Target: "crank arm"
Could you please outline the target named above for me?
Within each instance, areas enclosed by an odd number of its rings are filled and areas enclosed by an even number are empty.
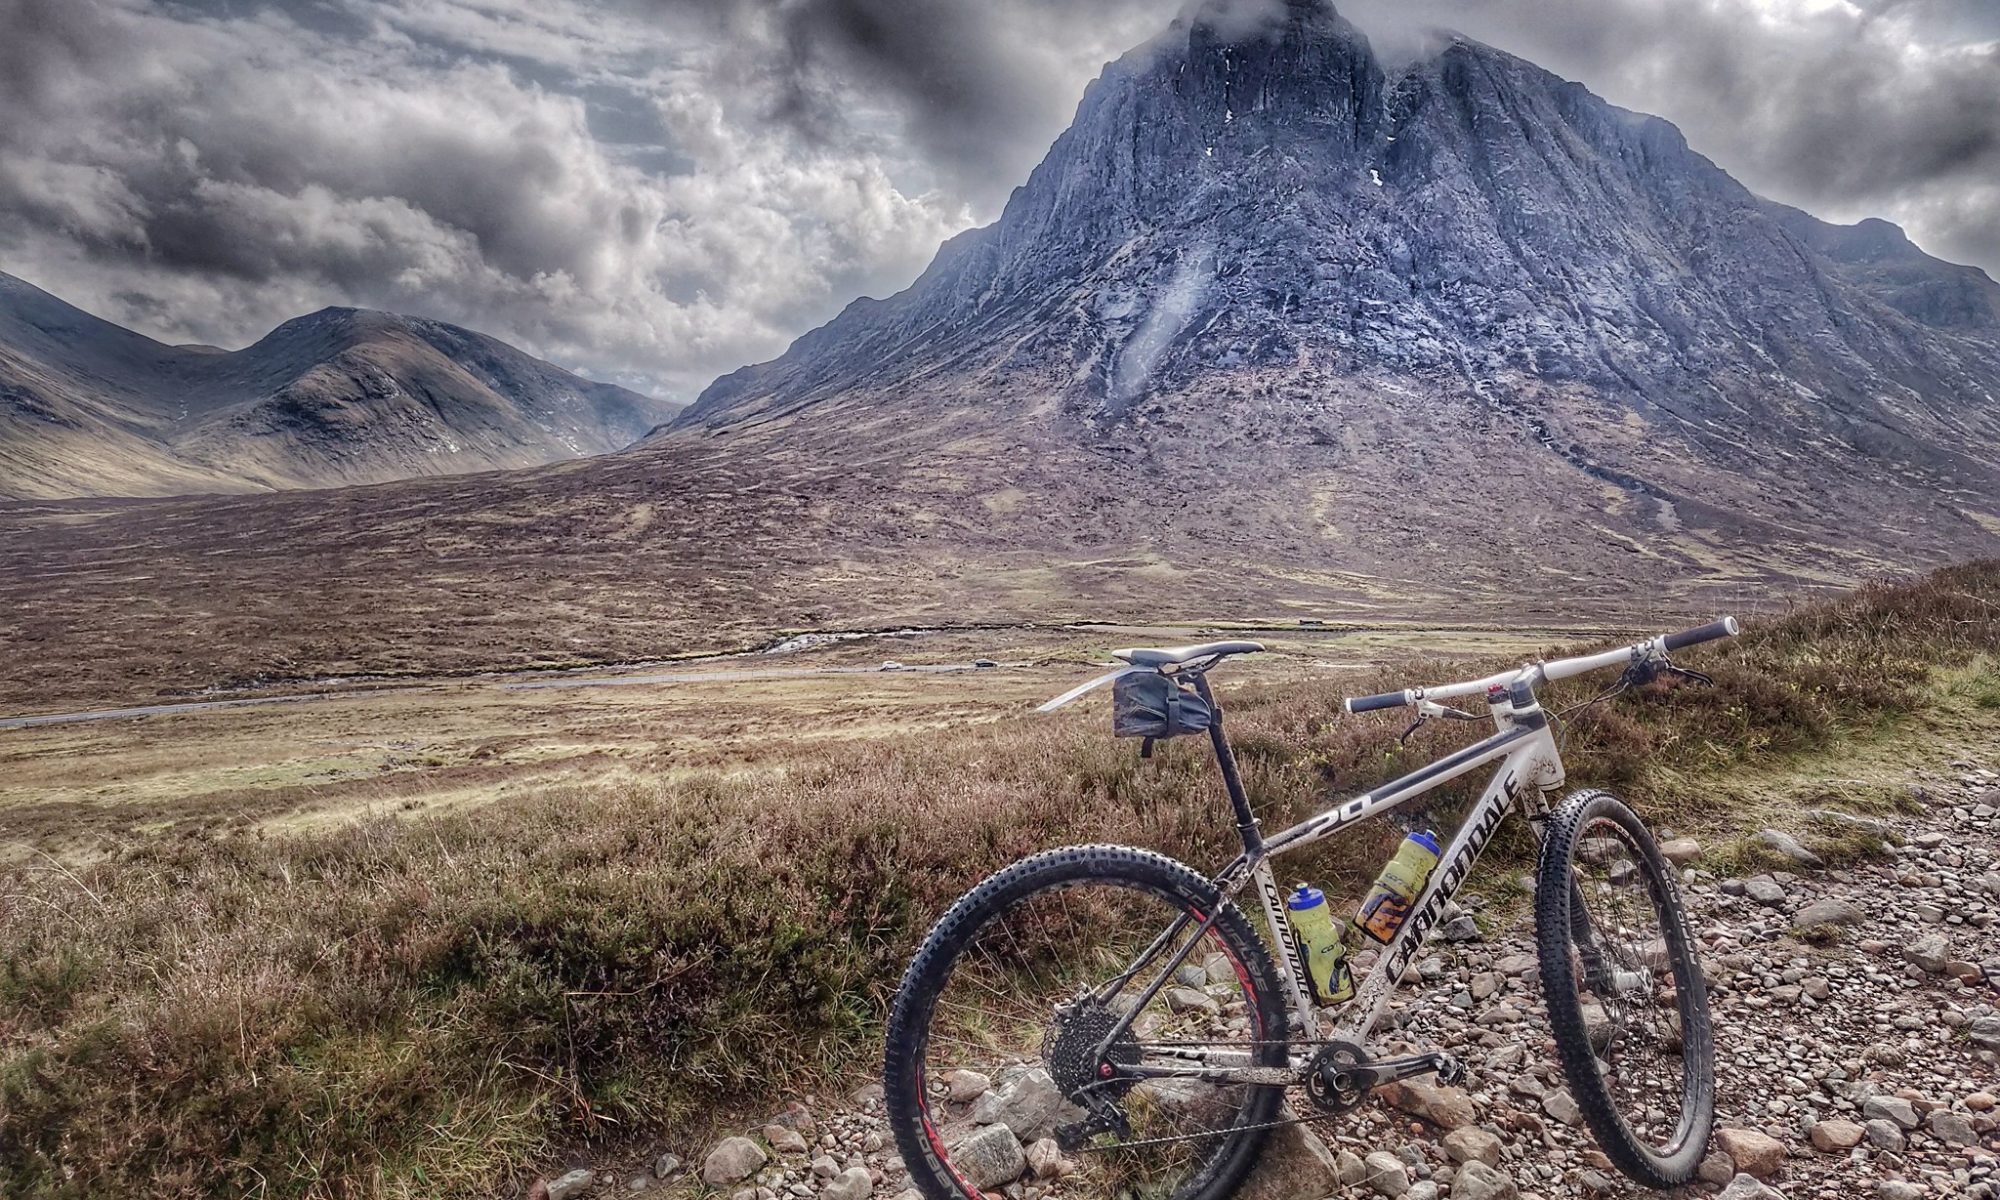
[[[1442,1051],[1383,1059],[1348,1068],[1345,1073],[1362,1086],[1371,1090],[1393,1082],[1428,1074],[1435,1074],[1440,1083],[1450,1085],[1464,1078],[1463,1063],[1453,1055]]]

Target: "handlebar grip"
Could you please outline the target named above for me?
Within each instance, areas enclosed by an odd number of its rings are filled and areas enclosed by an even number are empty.
[[[1356,698],[1349,698],[1344,701],[1345,710],[1350,713],[1359,713],[1379,710],[1402,706],[1408,703],[1407,692],[1396,692]]]
[[[1661,644],[1669,652],[1691,645],[1736,635],[1740,632],[1740,627],[1735,617],[1726,617],[1702,626],[1667,635]]]

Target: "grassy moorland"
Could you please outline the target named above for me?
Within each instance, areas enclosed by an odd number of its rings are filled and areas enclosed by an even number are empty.
[[[86,866],[41,859],[0,874],[0,1191],[8,1195],[490,1196],[557,1147],[591,1139],[625,1140],[696,1127],[720,1106],[867,1064],[885,996],[927,922],[983,871],[1045,846],[1087,839],[1137,842],[1207,865],[1225,859],[1230,832],[1210,770],[1194,745],[1142,764],[1093,709],[1063,720],[999,723],[843,743],[775,770],[697,769],[661,780],[549,789],[479,807],[284,836],[258,831],[136,842]],[[1984,721],[2000,704],[2000,562],[1946,569],[1912,585],[1871,587],[1763,624],[1736,642],[1687,656],[1717,678],[1712,690],[1660,683],[1577,716],[1568,743],[1574,782],[1614,785],[1679,825],[1719,825],[1803,762],[1897,751],[1919,729]],[[1395,749],[1396,719],[1338,716],[1339,695],[1388,685],[1389,671],[1340,680],[1224,687],[1247,780],[1268,820],[1282,822],[1467,736],[1432,727]],[[1304,871],[1353,884],[1395,834],[1348,839]],[[1552,708],[1584,700],[1600,679],[1551,690]]]
[[[1184,621],[1224,613],[1356,623],[1496,621],[1539,628],[1655,610],[1682,618],[1776,591],[1839,587],[1891,563],[1951,561],[1967,544],[1929,541],[1929,525],[1899,532],[1893,560],[1858,536],[1810,539],[1760,500],[1683,501],[1675,530],[1662,529],[1656,505],[1609,484],[1581,491],[1561,458],[1536,459],[1540,491],[1516,493],[1537,519],[1494,523],[1488,505],[1436,504],[1414,523],[1399,489],[1360,483],[1378,460],[1414,467],[1411,426],[1379,417],[1380,397],[1364,388],[1349,395],[1358,444],[1336,448],[1293,426],[1220,429],[1135,454],[1121,441],[1078,448],[1068,427],[995,436],[990,405],[911,399],[892,421],[826,412],[774,440],[701,436],[546,468],[307,492],[155,499],[0,502],[0,714],[46,713],[191,698],[213,690],[312,689],[329,677],[410,678],[667,659],[767,645],[787,631],[1072,621]],[[1428,476],[1478,478],[1486,468],[1444,437],[1418,438]],[[1163,486],[1202,492],[1201,504],[1160,505]],[[1194,409],[1229,410],[1211,395]]]

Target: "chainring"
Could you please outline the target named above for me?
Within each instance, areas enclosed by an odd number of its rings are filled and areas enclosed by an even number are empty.
[[[1305,1074],[1305,1091],[1316,1107],[1327,1113],[1336,1114],[1350,1111],[1366,1100],[1370,1092],[1369,1083],[1352,1077],[1350,1069],[1369,1065],[1370,1057],[1361,1046],[1345,1040],[1332,1040],[1321,1045],[1308,1064]]]

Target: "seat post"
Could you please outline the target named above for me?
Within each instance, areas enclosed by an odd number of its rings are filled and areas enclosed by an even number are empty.
[[[1261,833],[1248,801],[1223,726],[1223,709],[1215,699],[1203,672],[1195,675],[1195,690],[1209,706],[1211,713],[1209,733],[1215,757],[1234,811],[1246,854],[1253,860],[1261,858],[1263,847]]]

